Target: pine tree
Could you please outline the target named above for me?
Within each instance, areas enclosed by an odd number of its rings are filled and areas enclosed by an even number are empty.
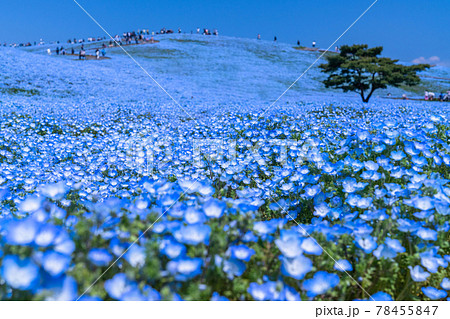
[[[417,72],[422,71],[431,67],[427,64],[423,64],[407,66],[398,64],[398,60],[394,60],[386,57],[380,57],[384,47],[368,48],[368,44],[350,46],[346,45],[342,46],[338,55],[331,55],[327,57],[328,63],[320,65],[322,72],[330,74],[327,79],[323,82],[327,88],[331,88],[340,89],[346,92],[352,91],[360,94],[363,102],[367,103],[376,89],[384,89],[390,86],[397,87],[401,85],[413,86],[421,82]]]

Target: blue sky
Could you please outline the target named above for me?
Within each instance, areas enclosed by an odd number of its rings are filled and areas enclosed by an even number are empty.
[[[217,28],[224,35],[255,38],[259,32],[263,39],[271,40],[276,35],[280,41],[295,44],[297,40],[308,46],[315,40],[320,47],[327,47],[375,0],[295,0],[260,1],[255,0],[195,1],[171,0],[166,1],[140,0],[78,0],[78,2],[102,24],[108,32],[115,33],[142,28],[157,30],[164,27],[175,29],[181,27],[183,31],[189,32],[197,27]],[[337,44],[367,43],[372,46],[382,44],[385,48],[385,55],[405,61],[419,61],[450,65],[450,0],[380,0]],[[30,0],[10,1],[2,0],[0,4],[0,42],[15,42],[36,41],[42,38],[47,41],[59,40],[65,41],[69,38],[103,35],[102,31],[77,7],[73,0]]]

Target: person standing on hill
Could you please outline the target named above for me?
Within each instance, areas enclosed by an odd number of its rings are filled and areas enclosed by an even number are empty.
[[[297,44],[297,46],[300,46],[300,41],[298,39]]]
[[[315,48],[316,44],[316,42],[314,40],[312,43],[312,47]]]
[[[57,45],[56,50],[56,54],[59,55],[60,51],[59,47]]]
[[[98,61],[100,57],[100,53],[99,49],[96,49],[95,54],[96,54],[96,58]]]
[[[277,37],[275,35],[274,37],[274,42],[278,41],[277,40]]]
[[[107,56],[106,55],[106,51],[104,47],[101,52],[103,57]]]
[[[261,40],[261,35],[259,33],[257,36],[257,40]]]

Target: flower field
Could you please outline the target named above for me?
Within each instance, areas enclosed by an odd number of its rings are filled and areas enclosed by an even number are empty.
[[[26,81],[18,95],[4,90],[0,98],[2,114],[0,121],[0,300],[446,300],[450,289],[450,115],[447,104],[377,100],[365,106],[346,95],[331,97],[321,92],[302,98],[293,93],[267,113],[258,101],[280,90],[275,86],[251,103],[241,97],[249,87],[229,97],[232,103],[225,105],[226,91],[212,92],[182,104],[182,108],[159,100],[157,88],[133,88],[147,79],[123,74],[124,66],[111,67],[112,63],[126,58],[118,55],[110,60],[80,67],[88,80],[77,75],[78,62],[19,51],[21,75]],[[2,78],[3,88],[10,88],[20,72],[8,65],[9,51],[1,51],[10,75]],[[193,88],[174,97],[181,98],[206,89]],[[173,76],[157,73],[163,83]],[[29,68],[32,58],[40,62],[37,68]],[[236,84],[233,80],[224,86],[229,89]],[[313,79],[306,79],[306,85],[314,85]],[[227,74],[238,71],[218,70]],[[156,63],[142,58],[143,63]]]

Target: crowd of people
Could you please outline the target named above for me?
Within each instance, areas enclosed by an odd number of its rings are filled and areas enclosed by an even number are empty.
[[[151,31],[148,29],[144,29],[136,31],[123,32],[121,35],[117,34],[110,40],[108,44],[103,43],[101,48],[95,48],[95,58],[100,60],[100,57],[106,57],[106,51],[107,47],[112,47],[136,44],[151,43],[155,43],[154,36],[161,34],[171,34],[175,32],[171,29],[162,28],[158,31]],[[80,60],[87,60],[86,50],[84,46],[87,43],[93,42],[106,41],[107,37],[90,37],[86,39],[81,38],[79,39],[76,38],[67,40],[67,44],[72,46],[70,50],[70,55],[78,55]],[[57,46],[55,50],[47,49],[47,54],[52,55],[54,51],[55,55],[69,55],[63,46],[59,46],[60,42],[56,41]],[[210,35],[217,35],[219,34],[217,29],[211,30],[205,27],[201,33],[200,28],[196,29],[197,34]],[[43,45],[46,43],[41,39],[39,43],[34,42],[34,45]],[[75,52],[74,46],[76,46],[81,44],[81,47]],[[32,46],[30,42],[25,45],[22,44],[17,46]],[[181,28],[178,28],[178,33],[182,33]],[[191,34],[195,33],[191,30]]]
[[[137,43],[141,41],[151,41],[150,35],[152,37],[159,34],[169,34],[176,33],[171,29],[166,29],[165,27],[157,31],[151,31],[148,29],[142,29],[137,31],[125,32],[121,35],[116,35],[113,40],[117,41],[121,46],[124,43],[128,44]],[[90,42],[95,42],[107,40],[107,37],[89,37],[85,39],[84,38],[76,39],[78,38],[69,39],[66,44],[73,45],[82,44]],[[40,38],[40,41],[29,42],[21,43],[11,43],[9,44],[5,42],[2,45],[0,41],[0,46],[8,47],[28,47],[42,45],[46,44],[44,40]],[[203,32],[199,27],[195,29],[197,34],[210,35],[219,35],[218,29],[213,29],[203,28]],[[60,40],[55,42],[50,42],[50,44],[60,44]],[[181,28],[178,28],[178,33],[182,33]],[[190,33],[193,34],[195,30],[191,30]],[[111,43],[109,44],[112,46],[115,44]]]
[[[166,29],[165,27],[157,31],[151,31],[148,29],[144,29],[136,31],[127,32],[123,32],[122,35],[117,34],[109,42],[109,47],[146,43],[155,43],[154,36],[161,34],[171,34],[176,33],[171,29]],[[67,45],[81,45],[83,48],[83,44],[91,42],[106,41],[107,37],[89,37],[85,39],[81,38],[79,39],[75,38],[67,40]],[[195,31],[197,34],[218,36],[219,34],[218,29],[210,29],[197,27]],[[26,47],[46,44],[41,38],[40,41],[33,44],[31,42],[16,44],[15,43],[9,44],[12,47]],[[55,51],[56,55],[65,55],[67,54],[63,46],[59,47],[60,41],[55,42],[58,46]],[[96,56],[100,55],[105,56],[105,51],[106,45],[100,51],[98,55],[96,50]],[[316,48],[317,44],[315,40],[312,43],[312,48]],[[81,53],[82,49],[79,50],[80,59],[82,59],[84,55]],[[75,53],[73,47],[70,52],[73,56]],[[261,41],[261,36],[259,33],[256,38]],[[181,27],[177,29],[178,33],[182,33]],[[297,46],[299,47],[302,45],[298,39]],[[274,37],[274,43],[278,40],[276,35]],[[340,48],[336,47],[335,51],[338,52]],[[4,46],[8,46],[7,42],[2,45]],[[193,29],[189,33],[194,34]],[[51,50],[48,54],[52,54]],[[54,42],[49,43],[53,44]]]
[[[449,102],[450,100],[450,91],[449,89],[446,93],[442,93],[442,91],[436,99],[436,94],[433,92],[425,91],[424,98],[427,101],[442,101]]]

